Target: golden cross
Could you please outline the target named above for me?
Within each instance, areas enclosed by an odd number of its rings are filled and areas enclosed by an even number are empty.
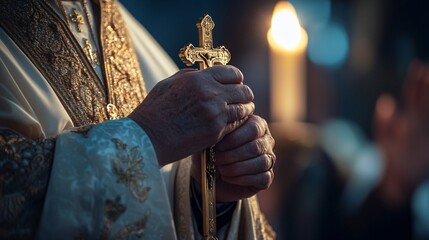
[[[197,24],[197,28],[199,29],[199,42],[202,47],[195,47],[191,44],[185,47],[180,50],[179,56],[184,63],[188,66],[192,66],[196,62],[200,62],[200,69],[204,69],[208,67],[212,67],[216,63],[220,63],[225,65],[231,60],[231,55],[229,51],[223,46],[217,48],[213,48],[213,43],[212,30],[215,25],[212,19],[209,15],[205,15]]]
[[[84,38],[85,44],[84,50],[85,54],[90,62],[93,68],[96,68],[96,64],[97,66],[99,63],[98,58],[97,51],[93,50],[93,48],[90,42],[87,38]]]
[[[223,46],[217,48],[213,48],[213,42],[212,31],[215,25],[212,19],[209,15],[206,15],[198,21],[197,26],[199,33],[199,41],[200,47],[195,47],[191,44],[180,49],[179,56],[184,63],[188,66],[192,66],[196,62],[200,62],[200,69],[205,69],[212,66],[217,63],[225,65],[231,60],[231,53]],[[202,190],[203,216],[203,235],[204,239],[211,240],[216,239],[216,208],[215,185],[216,176],[215,163],[214,148],[213,146],[201,153]]]
[[[78,32],[82,32],[81,26],[80,25],[85,23],[84,21],[84,17],[78,12],[76,8],[74,8],[72,9],[73,13],[69,14],[69,15],[71,22],[75,23],[77,27]]]

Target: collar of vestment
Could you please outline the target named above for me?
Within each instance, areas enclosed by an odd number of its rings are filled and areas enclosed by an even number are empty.
[[[97,123],[110,119],[125,117],[140,104],[146,94],[144,83],[136,55],[124,21],[121,16],[115,0],[93,0],[95,16],[98,17],[99,31],[99,44],[101,48],[102,67],[104,80],[99,78],[82,48],[74,37],[61,11],[58,1],[54,0],[0,0],[0,26],[4,29],[44,76],[55,92],[70,116],[75,126]]]

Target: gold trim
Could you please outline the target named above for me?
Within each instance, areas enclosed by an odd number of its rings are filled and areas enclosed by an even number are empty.
[[[0,25],[29,58],[47,80],[55,92],[76,126],[80,126],[128,116],[142,101],[146,94],[143,79],[138,61],[124,22],[114,1],[108,0],[100,0],[101,21],[100,34],[102,41],[103,60],[107,90],[102,84],[85,53],[71,32],[65,19],[60,18],[58,3],[46,0],[1,0],[0,5]]]
[[[107,106],[110,119],[125,117],[129,115],[144,99],[146,92],[140,68],[126,25],[121,16],[117,4],[112,0],[100,0],[101,16],[101,20],[100,37],[104,64],[105,76],[108,88],[108,102],[112,103]]]
[[[85,23],[83,16],[78,12],[76,8],[73,8],[72,11],[72,13],[69,13],[68,16],[71,22],[75,24],[78,32],[82,32],[81,24],[84,25]]]
[[[171,171],[176,173],[174,184],[174,221],[176,229],[176,235],[179,240],[193,239],[192,223],[190,199],[190,191],[189,193],[190,180],[191,158],[186,158],[176,163],[176,169]]]
[[[46,2],[35,0],[2,0],[0,3],[0,24],[15,42],[30,59],[47,80],[55,92],[70,116],[76,126],[84,125],[101,122],[107,119],[107,114],[103,106],[106,106],[106,101],[105,92],[96,74],[67,25]]]

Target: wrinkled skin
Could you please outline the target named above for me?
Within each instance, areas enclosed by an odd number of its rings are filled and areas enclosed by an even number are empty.
[[[158,83],[139,106],[128,116],[142,127],[150,138],[157,154],[159,165],[162,166],[179,160],[193,154],[193,164],[191,172],[194,179],[200,184],[200,154],[204,149],[217,143],[216,148],[216,154],[218,173],[217,197],[218,201],[232,201],[251,196],[261,190],[268,188],[274,177],[272,169],[276,158],[273,152],[274,141],[269,131],[265,120],[253,114],[254,110],[253,94],[250,88],[243,84],[243,75],[238,69],[232,66],[217,66],[204,70],[185,69]]]
[[[273,152],[274,140],[271,135],[265,120],[255,115],[251,115],[245,123],[236,130],[225,136],[215,147],[216,153],[217,178],[216,187],[216,196],[218,201],[229,202],[249,197],[260,191],[268,188],[272,183],[274,176],[272,168],[275,162],[275,156]],[[200,155],[193,155],[193,165],[191,171],[193,177],[199,184],[201,181],[201,174]]]

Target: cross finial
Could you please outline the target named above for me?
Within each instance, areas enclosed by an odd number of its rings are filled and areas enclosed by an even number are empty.
[[[197,27],[199,31],[199,41],[200,47],[196,47],[191,44],[185,47],[180,50],[179,56],[184,63],[188,66],[192,66],[196,62],[200,62],[200,68],[204,69],[208,67],[212,67],[216,63],[220,63],[225,65],[231,60],[231,55],[229,51],[223,46],[217,48],[213,48],[213,40],[212,31],[215,25],[212,19],[209,15],[205,15],[197,24]]]
[[[73,8],[72,11],[69,15],[71,22],[75,23],[77,28],[78,33],[79,32],[82,32],[81,26],[79,25],[84,24],[84,17],[78,12],[76,8]]]

